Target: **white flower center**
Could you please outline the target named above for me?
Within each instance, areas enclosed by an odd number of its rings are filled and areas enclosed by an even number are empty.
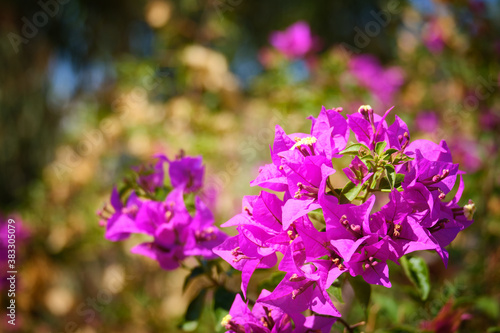
[[[299,140],[290,148],[290,150],[294,150],[295,148],[300,147],[303,145],[308,145],[313,146],[311,145],[317,142],[317,140],[315,137],[309,136],[311,137],[306,137]]]

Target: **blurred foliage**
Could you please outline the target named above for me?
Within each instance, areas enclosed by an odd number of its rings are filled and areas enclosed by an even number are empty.
[[[446,314],[446,306],[468,316],[459,324],[461,332],[494,332],[500,320],[500,173],[498,148],[500,144],[500,101],[498,87],[500,48],[500,7],[497,1],[316,1],[212,0],[144,1],[41,1],[58,5],[58,13],[39,26],[33,37],[26,37],[26,21],[33,23],[37,14],[44,11],[39,2],[6,0],[0,4],[1,39],[0,130],[1,153],[0,206],[5,213],[17,211],[32,231],[23,247],[18,298],[19,332],[179,332],[185,311],[203,283],[190,283],[184,295],[181,288],[190,270],[161,271],[155,263],[126,251],[141,240],[132,239],[121,244],[105,241],[94,212],[107,200],[112,187],[131,168],[161,151],[172,157],[182,148],[191,155],[203,154],[207,169],[208,184],[218,192],[218,199],[211,203],[220,224],[239,211],[241,196],[258,192],[247,184],[257,173],[258,166],[269,159],[269,148],[278,122],[289,134],[307,129],[306,116],[318,113],[322,105],[355,110],[362,104],[370,104],[380,113],[394,104],[396,113],[411,125],[412,138],[446,139],[466,174],[464,199],[473,198],[478,208],[474,223],[450,247],[450,264],[446,270],[435,255],[422,254],[430,269],[431,290],[426,301],[415,290],[401,267],[391,267],[394,288],[372,287],[372,300],[364,310],[349,283],[342,285],[344,303],[338,305],[349,323],[365,321],[364,332],[415,332],[437,324],[432,320],[459,320]],[[289,60],[271,48],[267,37],[272,31],[281,30],[298,20],[306,20],[322,41],[321,51],[308,59]],[[405,81],[389,103],[380,99],[351,71],[351,60],[359,54],[374,54],[384,68],[401,68]],[[201,325],[192,328],[199,332],[214,332],[225,312],[201,309]],[[387,23],[380,23],[373,13],[389,13]],[[220,297],[211,292],[203,296],[219,305]],[[28,41],[13,47],[12,34]],[[433,114],[431,123],[421,121],[422,114]],[[234,274],[233,291],[239,291],[238,274]],[[379,34],[369,33],[378,24]],[[2,306],[7,301],[2,292]]]

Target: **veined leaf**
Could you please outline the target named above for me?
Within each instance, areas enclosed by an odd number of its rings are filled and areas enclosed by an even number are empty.
[[[400,262],[402,266],[405,273],[411,282],[414,284],[418,291],[422,300],[424,301],[428,298],[430,291],[430,285],[429,272],[428,267],[424,259],[417,257],[406,258],[405,256],[400,258]]]
[[[396,175],[396,173],[393,165],[389,164],[385,165],[386,176],[390,185],[391,189],[395,187]]]
[[[349,181],[342,190],[342,193],[349,201],[353,201],[358,195],[363,187],[363,184],[359,184],[357,187],[353,182]]]
[[[343,154],[355,155],[359,155],[359,153],[360,149],[364,149],[369,150],[365,145],[359,143],[353,144],[342,151],[338,154],[345,155]]]
[[[381,156],[384,151],[385,147],[387,146],[387,142],[385,141],[379,141],[381,142],[377,142],[375,147],[375,151],[377,154],[377,155]]]

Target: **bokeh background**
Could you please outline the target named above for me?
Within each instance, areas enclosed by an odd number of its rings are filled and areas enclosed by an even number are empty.
[[[465,197],[476,201],[475,223],[450,246],[450,264],[446,270],[436,255],[426,257],[431,269],[432,289],[430,298],[424,302],[407,290],[401,274],[402,288],[375,288],[365,332],[408,332],[435,318],[446,303],[452,310],[441,312],[440,321],[453,323],[459,332],[500,332],[500,160],[498,149],[500,142],[500,2],[495,0],[417,1],[186,0],[41,0],[3,0],[0,4],[0,148],[0,209],[3,224],[8,216],[23,222],[18,238],[17,332],[181,332],[182,318],[191,296],[181,291],[186,271],[163,272],[156,263],[128,252],[137,239],[115,244],[105,240],[95,212],[107,201],[113,185],[124,177],[130,167],[149,160],[154,153],[162,152],[173,158],[182,148],[188,155],[202,155],[207,169],[206,181],[218,194],[211,204],[220,224],[240,209],[241,196],[258,192],[247,184],[257,175],[258,166],[266,162],[277,122],[289,133],[308,130],[308,115],[318,115],[322,105],[354,112],[361,104],[370,104],[379,114],[394,105],[396,113],[410,125],[412,138],[446,139],[460,167],[467,172]],[[271,45],[269,37],[273,31],[282,31],[299,20],[309,25],[316,44],[307,54],[288,56]],[[217,323],[207,312],[197,332],[215,332]],[[3,317],[0,332],[12,330]],[[8,302],[5,290],[1,291],[2,309]]]

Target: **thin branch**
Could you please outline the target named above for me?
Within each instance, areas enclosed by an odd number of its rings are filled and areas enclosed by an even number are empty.
[[[340,317],[337,320],[344,325],[348,332],[350,333],[354,333],[353,329],[350,326],[345,320]]]

